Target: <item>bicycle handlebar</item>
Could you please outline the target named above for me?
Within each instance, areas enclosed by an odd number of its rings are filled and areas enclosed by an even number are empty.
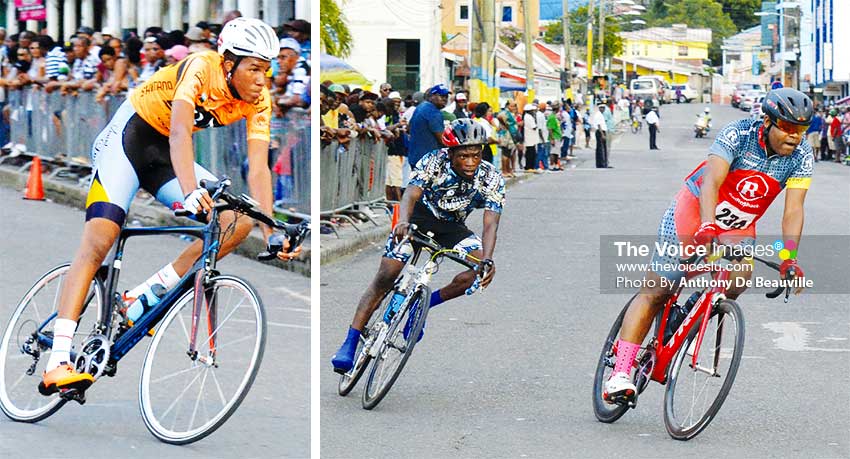
[[[415,224],[410,224],[410,231],[406,239],[426,247],[435,253],[444,250],[444,248],[431,238],[426,235],[419,232]],[[455,252],[444,252],[439,255],[446,258],[447,258],[473,270],[478,270],[480,265],[468,259],[468,255],[461,255]]]
[[[785,300],[786,304],[789,300],[791,288],[790,286],[779,286],[774,290],[765,294],[766,297],[770,299],[774,299],[780,296],[784,289],[785,293]],[[702,263],[708,256],[704,254],[695,254],[690,257],[682,261],[684,264],[691,265]],[[752,256],[751,258],[778,272],[780,271],[780,265],[776,263],[757,256]],[[745,258],[744,256],[722,255],[720,258],[729,261],[739,261]],[[785,280],[790,280],[796,277],[796,271],[792,268],[785,277]]]
[[[258,207],[259,203],[250,197],[244,194],[237,196],[225,191],[233,182],[226,176],[222,176],[218,181],[200,180],[199,184],[210,193],[215,209],[220,211],[227,210],[233,210],[250,217],[274,229],[281,230],[286,234],[274,234],[269,239],[268,250],[262,252],[256,257],[260,260],[268,260],[276,258],[278,252],[283,250],[284,240],[288,240],[290,244],[286,251],[290,252],[299,246],[310,232],[309,221],[305,220],[297,224],[286,223],[269,216]],[[194,215],[191,211],[184,209],[178,209],[174,211],[174,215],[180,217],[190,217]],[[215,202],[220,200],[224,202]]]

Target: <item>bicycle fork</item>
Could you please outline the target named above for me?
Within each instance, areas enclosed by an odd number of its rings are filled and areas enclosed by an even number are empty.
[[[207,292],[205,288],[208,271],[204,269],[200,269],[196,274],[194,285],[194,292],[191,331],[189,338],[189,346],[187,354],[193,361],[198,361],[207,366],[217,366],[216,357],[217,308],[215,302],[213,289]],[[208,355],[200,356],[196,348],[198,327],[201,317],[202,311],[206,311],[207,317],[207,326],[209,350]]]

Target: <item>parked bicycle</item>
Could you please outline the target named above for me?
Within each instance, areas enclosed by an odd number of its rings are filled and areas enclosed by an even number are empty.
[[[395,282],[395,286],[381,300],[386,306],[380,309],[384,314],[374,314],[360,339],[359,350],[352,369],[340,377],[338,388],[339,395],[344,396],[348,395],[365,372],[370,362],[374,360],[362,395],[362,405],[364,409],[370,410],[379,404],[389,391],[400,375],[422,333],[430,305],[431,290],[428,285],[433,275],[437,272],[443,259],[449,259],[477,272],[477,278],[471,289],[477,289],[481,279],[486,275],[488,264],[478,271],[482,261],[460,250],[442,248],[433,238],[431,233],[423,234],[416,229],[416,225],[410,225],[410,232],[397,246],[397,250],[409,243],[413,244],[414,253],[407,267]],[[427,262],[420,267],[416,266],[423,249],[429,254]],[[404,294],[404,300],[395,305],[391,300],[395,292]]]
[[[205,226],[154,227],[123,227],[111,256],[98,271],[86,294],[71,353],[77,371],[90,373],[96,381],[103,376],[116,376],[118,362],[145,337],[152,336],[143,364],[139,389],[139,403],[144,424],[155,437],[166,443],[185,444],[199,440],[215,431],[234,413],[250,389],[259,369],[266,342],[266,315],[260,297],[248,281],[232,275],[221,274],[215,266],[221,238],[229,231],[220,227],[219,214],[230,209],[286,233],[273,236],[266,251],[258,255],[258,259],[271,260],[283,249],[285,236],[290,241],[289,251],[298,247],[309,232],[308,222],[288,224],[268,216],[260,210],[257,202],[245,195],[235,196],[226,191],[232,182],[225,177],[216,182],[201,182],[215,203]],[[59,291],[71,264],[65,263],[47,271],[27,292],[14,311],[0,342],[0,409],[14,421],[33,423],[48,418],[70,401],[85,404],[87,393],[69,389],[49,397],[41,396],[35,389],[43,370],[42,359],[52,347],[53,327],[57,314]],[[130,326],[122,311],[123,301],[117,287],[126,240],[133,236],[189,235],[204,241],[202,256],[175,287]],[[190,216],[189,212],[181,209],[174,212],[179,216]]]
[[[684,262],[693,266],[708,266],[706,270],[693,270],[687,277],[692,278],[702,274],[710,274],[716,287],[695,292],[686,303],[691,309],[683,316],[671,322],[671,311],[680,307],[677,302],[684,287],[680,286],[654,320],[652,330],[633,363],[633,382],[639,394],[645,390],[651,380],[666,385],[664,403],[664,422],[670,437],[679,440],[691,440],[708,426],[719,410],[730,391],[742,357],[745,337],[744,317],[738,303],[726,297],[725,282],[731,277],[729,268],[715,263],[713,258],[699,257],[695,256]],[[635,408],[637,402],[608,404],[603,398],[604,386],[615,366],[617,352],[616,345],[624,316],[634,297],[632,297],[617,317],[604,344],[596,369],[593,388],[593,408],[598,421],[612,424],[625,414],[629,408]],[[776,299],[785,289],[785,302],[788,302],[791,286],[780,287],[765,296]],[[779,272],[780,265],[758,257],[752,258]],[[722,256],[724,260],[731,261],[737,259],[731,256]],[[794,278],[794,272],[790,271],[786,279]]]

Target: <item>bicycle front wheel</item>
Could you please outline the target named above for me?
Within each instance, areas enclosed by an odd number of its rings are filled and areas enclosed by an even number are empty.
[[[254,288],[246,281],[237,277],[224,275],[212,278],[205,290],[206,301],[197,323],[196,353],[189,355],[189,338],[192,334],[194,289],[181,296],[168,312],[157,329],[148,349],[142,369],[139,397],[141,413],[146,426],[157,439],[170,444],[187,444],[204,438],[225,423],[238,407],[248,392],[258,372],[263,355],[266,338],[266,317],[262,303]]]
[[[606,381],[609,379],[614,368],[616,360],[616,354],[614,348],[617,341],[625,314],[634,298],[633,296],[619,314],[615,320],[607,336],[597,363],[597,367],[594,375],[593,394],[592,398],[594,413],[598,420],[605,423],[613,423],[625,414],[629,408],[627,405],[609,404],[603,399],[603,394]]]
[[[378,333],[380,329],[375,326],[376,321],[381,321],[383,316],[373,314],[370,321],[364,329],[364,333],[361,334],[354,364],[350,371],[340,376],[338,384],[338,394],[341,396],[347,396],[356,385],[364,373],[372,359],[369,349],[373,345]],[[388,301],[391,295],[385,295],[384,301]]]
[[[386,395],[401,373],[415,346],[423,329],[428,312],[431,293],[430,289],[423,285],[412,293],[406,300],[407,306],[390,322],[386,337],[382,343],[374,343],[379,347],[364,389],[362,403],[364,409],[370,410],[377,406]],[[406,338],[404,330],[409,321],[410,325]]]
[[[742,357],[745,335],[745,327],[742,313],[738,304],[731,300],[722,300],[715,307],[710,316],[702,343],[699,348],[697,365],[693,365],[693,356],[696,351],[696,340],[701,320],[695,324],[673,360],[669,370],[664,406],[664,419],[667,430],[671,437],[678,440],[688,440],[693,438],[706,428],[720,409],[732,386]]]
[[[52,340],[53,332],[61,289],[70,266],[63,264],[48,271],[37,281],[24,296],[13,313],[0,342],[0,409],[13,421],[33,423],[48,418],[66,403],[57,394],[47,397],[40,395],[36,389],[47,363],[50,349],[47,339]],[[99,281],[95,280],[90,285],[84,300],[84,306],[73,338],[72,353],[81,349],[83,343],[101,320],[103,299]]]

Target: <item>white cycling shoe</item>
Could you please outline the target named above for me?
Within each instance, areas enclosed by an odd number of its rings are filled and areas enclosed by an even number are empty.
[[[605,384],[605,389],[603,393],[603,398],[607,403],[614,404],[622,404],[632,402],[636,395],[636,387],[631,380],[630,375],[620,372],[614,374]]]

